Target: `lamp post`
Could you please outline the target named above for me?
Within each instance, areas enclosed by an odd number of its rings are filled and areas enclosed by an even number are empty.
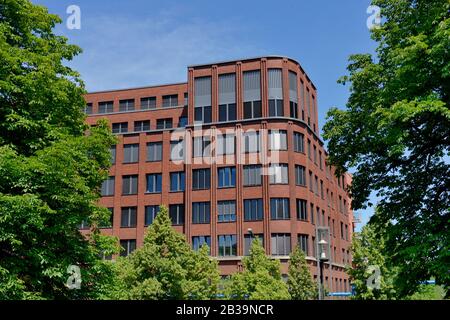
[[[249,234],[251,239],[253,240],[254,236],[254,234],[252,228],[248,228],[248,230],[247,230]]]
[[[328,243],[326,240],[322,239],[318,242],[319,248],[319,262],[318,260],[319,266],[319,274],[320,281],[319,292],[319,300],[323,300],[324,299],[324,295],[323,274],[323,264],[327,261],[329,260],[327,256],[326,251]]]

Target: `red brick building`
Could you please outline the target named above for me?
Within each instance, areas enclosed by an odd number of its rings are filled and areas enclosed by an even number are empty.
[[[268,254],[282,261],[283,273],[287,271],[288,254],[298,244],[306,253],[313,275],[317,275],[316,253],[318,249],[316,226],[329,226],[329,263],[325,264],[324,279],[330,291],[349,291],[349,282],[343,266],[351,261],[349,251],[353,219],[349,199],[344,189],[351,179],[348,174],[337,178],[333,169],[325,164],[326,153],[319,135],[316,88],[297,61],[286,57],[270,56],[192,66],[188,67],[187,82],[147,87],[88,93],[86,97],[87,122],[92,125],[102,118],[108,119],[120,142],[112,149],[113,164],[110,170],[110,178],[103,184],[101,204],[112,211],[111,225],[102,229],[105,234],[119,236],[125,255],[142,244],[146,228],[152,221],[160,204],[165,204],[169,209],[175,230],[183,233],[195,249],[205,242],[210,246],[211,255],[219,260],[222,274],[229,274],[241,268],[241,257],[247,254],[252,237],[260,237]]]

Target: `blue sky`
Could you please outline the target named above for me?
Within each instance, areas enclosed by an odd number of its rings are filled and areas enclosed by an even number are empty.
[[[36,0],[32,2],[47,6],[50,12],[60,15],[64,21],[56,31],[68,37],[71,42],[82,47],[84,52],[69,64],[80,72],[88,90],[92,91],[186,81],[188,65],[263,55],[285,55],[298,60],[318,89],[319,125],[323,126],[327,110],[333,106],[344,107],[349,93],[348,88],[336,83],[337,78],[345,74],[349,55],[355,53],[373,53],[377,43],[371,40],[366,23],[369,16],[366,12],[371,0],[259,1],[223,1],[191,0],[187,1],[115,0],[69,0]],[[78,5],[81,10],[81,30],[69,30],[64,24],[69,15],[65,12],[69,5]],[[367,220],[373,209],[360,212],[364,224]]]

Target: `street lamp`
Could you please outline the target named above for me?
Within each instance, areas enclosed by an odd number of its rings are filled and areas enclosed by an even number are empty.
[[[329,260],[327,256],[327,247],[328,243],[325,239],[321,239],[318,244],[319,246],[319,262],[318,260],[319,266],[319,275],[320,279],[319,296],[319,300],[323,300],[324,298],[324,294],[323,289],[324,291],[323,278],[323,264]]]
[[[252,240],[253,240],[254,236],[254,234],[252,228],[248,228],[248,230],[247,230]]]

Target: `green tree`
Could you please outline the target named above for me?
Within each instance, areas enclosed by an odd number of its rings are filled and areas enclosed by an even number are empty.
[[[276,300],[289,299],[290,297],[287,287],[281,277],[280,268],[280,262],[277,260],[273,260],[267,257],[259,239],[256,238],[252,243],[249,256],[243,258],[243,263],[244,271],[236,273],[232,275],[225,291],[226,296],[231,299],[270,300]]]
[[[107,219],[108,211],[97,206],[100,185],[107,175],[110,164],[109,145],[116,143],[106,123],[101,123],[86,134],[87,127],[84,123],[84,86],[77,72],[63,64],[81,52],[80,48],[68,44],[66,39],[53,33],[54,25],[62,21],[56,16],[49,14],[44,7],[34,5],[28,0],[1,0],[0,5],[0,174],[2,178],[0,182],[0,299],[18,299],[93,298],[98,297],[110,279],[111,271],[108,263],[102,262],[98,255],[103,252],[114,252],[116,245],[114,239],[102,237],[94,226],[102,220]],[[71,264],[81,268],[81,289],[70,289],[66,285],[69,275],[66,270]],[[80,234],[78,227],[83,220],[89,221],[94,227],[93,233],[88,239]]]
[[[288,273],[288,279],[287,283],[289,292],[292,299],[297,300],[309,300],[316,299],[318,296],[317,285],[313,280],[311,276],[310,270],[306,260],[304,253],[297,245],[290,256],[290,259]]]
[[[386,254],[399,269],[398,290],[402,297],[414,292],[420,282],[433,277],[447,288],[450,283],[450,209],[450,164],[448,159],[450,139],[450,20],[449,16],[450,4],[449,0],[373,0],[371,4],[380,6],[383,25],[372,30],[372,37],[378,44],[375,59],[369,54],[358,54],[350,56],[349,74],[340,79],[341,84],[350,83],[350,96],[345,110],[330,109],[324,131],[324,138],[328,141],[329,157],[328,162],[342,170],[355,169],[350,190],[353,209],[363,209],[372,204],[367,200],[373,191],[380,199],[378,206],[380,213],[371,220],[380,229],[386,228]]]
[[[210,258],[208,246],[204,246],[197,252],[191,249],[184,236],[173,229],[169,215],[165,206],[160,206],[160,210],[153,222],[146,233],[143,246],[135,251],[127,257],[118,260],[117,265],[118,282],[114,284],[112,298],[127,299],[210,299],[215,297],[219,280],[219,275],[217,261]]]
[[[398,296],[394,288],[395,284],[396,274],[395,269],[391,268],[383,252],[385,245],[384,237],[380,237],[375,231],[373,225],[367,224],[362,228],[361,232],[354,234],[351,249],[353,266],[348,266],[347,271],[350,277],[351,281],[355,288],[355,295],[353,298],[359,300],[379,300],[394,299]],[[379,282],[369,277],[376,277],[375,270],[372,266],[379,269]]]
[[[443,287],[442,286],[427,284],[421,284],[418,288],[417,292],[407,298],[407,299],[412,300],[440,300],[444,299],[445,295],[445,291]]]

